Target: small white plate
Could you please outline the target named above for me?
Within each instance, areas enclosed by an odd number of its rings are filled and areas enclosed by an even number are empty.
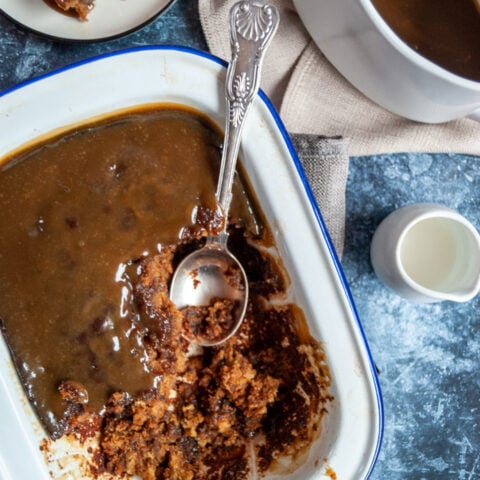
[[[42,0],[0,0],[0,12],[19,25],[33,32],[56,40],[86,42],[107,40],[126,35],[144,26],[155,19],[173,4],[175,0],[96,0],[96,6],[88,16],[88,21],[83,22],[69,15],[63,14],[55,10]]]
[[[266,96],[261,91],[246,121],[240,156],[243,165],[259,203],[272,230],[291,283],[290,292],[295,302],[305,313],[312,335],[323,343],[332,376],[332,401],[324,418],[320,437],[313,445],[302,466],[281,480],[297,480],[330,479],[329,466],[341,480],[365,480],[371,472],[379,451],[383,429],[383,412],[381,395],[374,367],[346,280],[298,159],[283,124]],[[224,90],[225,74],[224,63],[208,54],[177,47],[143,47],[95,58],[33,80],[0,94],[0,159],[22,145],[49,133],[103,114],[131,106],[162,102],[175,102],[201,110],[220,126],[224,124],[225,108]],[[0,479],[5,480],[30,479],[43,480],[48,478],[47,469],[38,448],[39,442],[45,436],[25,396],[12,364],[6,345],[0,334]],[[95,88],[91,88],[91,78],[96,78]],[[54,470],[54,465],[48,465],[48,470]]]

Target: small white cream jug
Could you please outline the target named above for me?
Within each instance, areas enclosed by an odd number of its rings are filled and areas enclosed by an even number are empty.
[[[412,301],[427,303],[448,300],[459,302],[467,302],[477,295],[480,289],[480,235],[472,224],[456,211],[441,205],[429,203],[420,203],[402,207],[388,215],[381,223],[373,236],[370,253],[372,265],[378,277],[389,287],[398,294]]]

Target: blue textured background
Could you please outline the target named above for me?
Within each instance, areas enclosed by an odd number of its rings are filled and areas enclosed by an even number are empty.
[[[374,230],[386,215],[400,206],[419,201],[438,202],[458,210],[480,229],[480,165],[478,157],[463,155],[399,154],[351,158],[347,189],[347,232],[343,265],[379,374],[385,405],[385,432],[382,450],[371,478],[375,480],[436,480],[480,480],[480,332],[479,297],[465,304],[442,303],[430,305],[414,305],[389,292],[375,277],[369,261],[369,246]],[[51,70],[94,55],[129,47],[152,44],[179,44],[207,50],[198,18],[196,1],[179,0],[163,16],[142,30],[125,38],[94,44],[62,44],[21,31],[8,20],[0,16],[0,91],[20,82]]]
[[[372,479],[453,480],[472,480],[480,478],[480,314],[480,297],[463,304],[448,302],[425,305],[413,304],[388,291],[376,278],[369,262],[369,246],[374,231],[384,217],[398,207],[415,202],[437,202],[458,210],[480,229],[480,166],[478,157],[461,155],[401,154],[397,155],[352,158],[347,189],[347,234],[343,264],[375,362],[380,372],[379,377],[385,403],[385,432],[382,450]]]

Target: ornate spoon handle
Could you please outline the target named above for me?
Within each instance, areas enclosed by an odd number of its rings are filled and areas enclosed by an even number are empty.
[[[258,91],[260,82],[260,72],[265,52],[278,26],[279,20],[279,13],[275,6],[253,1],[240,1],[233,6],[230,15],[230,23],[232,58],[227,71],[225,96],[227,104],[227,113],[223,151],[216,197],[219,206],[227,219],[232,197],[232,186],[243,127],[250,107]]]

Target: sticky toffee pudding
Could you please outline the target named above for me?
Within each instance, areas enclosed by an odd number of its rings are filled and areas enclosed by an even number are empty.
[[[303,454],[317,435],[329,401],[330,377],[321,346],[309,333],[302,311],[287,300],[288,279],[276,251],[272,236],[244,175],[235,179],[235,199],[229,221],[229,246],[248,272],[250,296],[246,317],[238,333],[221,347],[201,348],[187,340],[198,329],[222,328],[222,322],[228,322],[229,306],[219,301],[204,311],[178,310],[167,297],[173,269],[184,256],[201,245],[208,231],[218,227],[214,198],[222,138],[216,128],[199,112],[173,105],[156,105],[120,113],[45,141],[7,158],[0,166],[0,315],[2,330],[28,398],[54,442],[66,438],[81,443],[94,438],[95,448],[89,447],[90,478],[124,478],[138,474],[142,479],[245,479],[278,468],[282,457],[293,459]]]

